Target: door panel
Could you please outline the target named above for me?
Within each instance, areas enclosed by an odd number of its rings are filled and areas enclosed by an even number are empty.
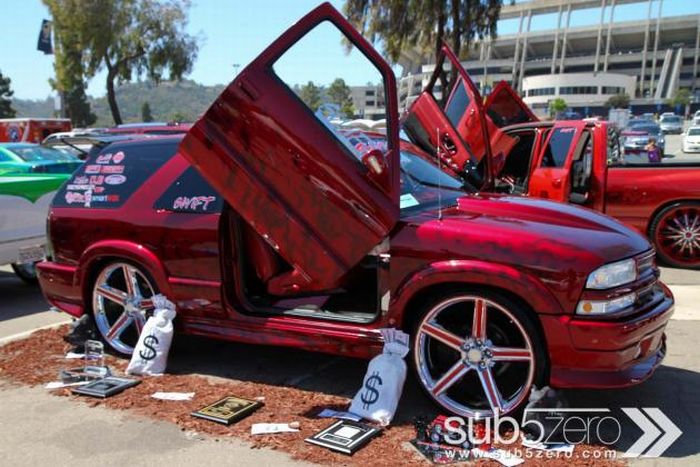
[[[517,141],[501,130],[505,127],[516,124],[540,121],[507,82],[501,80],[493,89],[485,100],[484,104],[488,133],[490,137],[492,152],[492,170],[494,174],[498,174],[502,168],[507,154],[512,150]]]
[[[481,98],[478,90],[467,73],[461,66],[458,59],[447,45],[443,45],[430,81],[419,98],[411,106],[404,127],[414,141],[424,146],[413,137],[420,132],[427,134],[430,141],[430,147],[423,147],[437,158],[435,147],[443,147],[442,162],[478,188],[486,184],[490,180],[489,161],[491,152]],[[449,95],[444,106],[438,105],[436,86],[443,71],[449,75],[449,69],[457,70],[456,78],[448,91]],[[451,151],[438,139],[438,135],[449,135],[448,145],[452,143]]]
[[[225,198],[241,217],[290,264],[292,268],[269,280],[268,291],[276,296],[326,290],[341,286],[343,275],[386,237],[398,218],[399,208],[398,123],[395,79],[390,67],[344,18],[326,2],[308,14],[287,31],[240,73],[192,128],[181,143],[180,151]],[[315,114],[275,72],[274,67],[287,51],[303,41],[305,35],[319,26],[337,28],[378,72],[383,80],[387,112],[387,139],[384,151],[387,174],[373,178],[342,136],[322,115]]]
[[[585,126],[585,122],[566,122],[562,123],[556,123],[545,137],[544,143],[540,148],[536,166],[530,178],[529,195],[563,202],[568,202],[570,197],[571,185],[570,179],[571,175],[571,166],[574,152],[577,147]]]

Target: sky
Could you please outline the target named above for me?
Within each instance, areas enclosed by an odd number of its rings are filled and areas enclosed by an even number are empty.
[[[201,48],[192,73],[188,78],[206,85],[229,83],[239,71],[285,30],[305,14],[319,4],[321,0],[193,0],[187,32],[201,38]],[[53,76],[53,55],[45,55],[35,49],[42,19],[51,19],[41,0],[0,0],[0,9],[3,13],[3,39],[0,43],[0,71],[11,78],[16,99],[44,99],[52,93],[48,80]],[[340,42],[332,35],[320,33],[309,38],[303,50],[316,50],[317,54],[308,54],[314,69],[313,81],[327,84],[339,74],[335,71],[341,69],[348,84],[357,85],[374,80],[362,64],[364,59],[357,51],[347,56],[343,54]],[[662,14],[667,17],[700,13],[700,0],[664,0]],[[615,21],[646,19],[646,3],[616,6]],[[571,27],[598,24],[601,9],[590,9],[572,12]],[[310,68],[307,64],[287,63],[283,70],[290,82],[306,82]],[[97,97],[105,94],[105,73],[100,73],[88,83],[88,94]],[[531,29],[553,29],[556,25],[556,14],[533,17]],[[518,19],[500,21],[497,32],[502,35],[517,32]],[[654,0],[652,16],[658,14],[659,0]],[[341,10],[344,0],[332,0],[335,7]]]

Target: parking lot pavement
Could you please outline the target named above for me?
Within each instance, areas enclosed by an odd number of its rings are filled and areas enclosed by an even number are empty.
[[[65,398],[49,396],[43,388],[17,387],[6,384],[0,386],[0,397],[3,401],[0,407],[0,439],[0,458],[5,466],[23,465],[28,466],[123,466],[127,465],[162,466],[166,467],[200,465],[233,466],[301,466],[309,464],[293,461],[286,455],[277,451],[252,449],[245,443],[232,439],[220,442],[188,432],[183,432],[174,424],[154,421],[141,417],[131,416],[126,413],[69,401]]]
[[[700,164],[700,153],[682,153],[682,135],[666,135],[665,138],[666,142],[664,163],[696,163]],[[686,121],[686,130],[688,124]]]
[[[0,267],[0,318],[0,342],[8,338],[21,336],[23,332],[70,321],[67,315],[51,312],[38,287],[26,284],[16,277],[9,266]]]

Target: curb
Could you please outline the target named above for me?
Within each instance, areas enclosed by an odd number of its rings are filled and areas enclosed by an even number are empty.
[[[26,331],[20,332],[0,339],[0,346],[3,346],[9,343],[14,341],[19,340],[26,338],[35,332],[40,330],[56,328],[61,326],[73,322],[69,318],[68,320],[60,322],[42,326]]]

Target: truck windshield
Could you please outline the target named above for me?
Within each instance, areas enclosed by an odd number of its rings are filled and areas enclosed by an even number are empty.
[[[474,188],[465,185],[459,180],[440,170],[437,166],[418,155],[409,151],[402,150],[400,159],[401,167],[401,188],[400,209],[405,210],[409,209],[434,208],[440,204],[444,206],[455,205],[456,199],[468,192],[477,192]]]

